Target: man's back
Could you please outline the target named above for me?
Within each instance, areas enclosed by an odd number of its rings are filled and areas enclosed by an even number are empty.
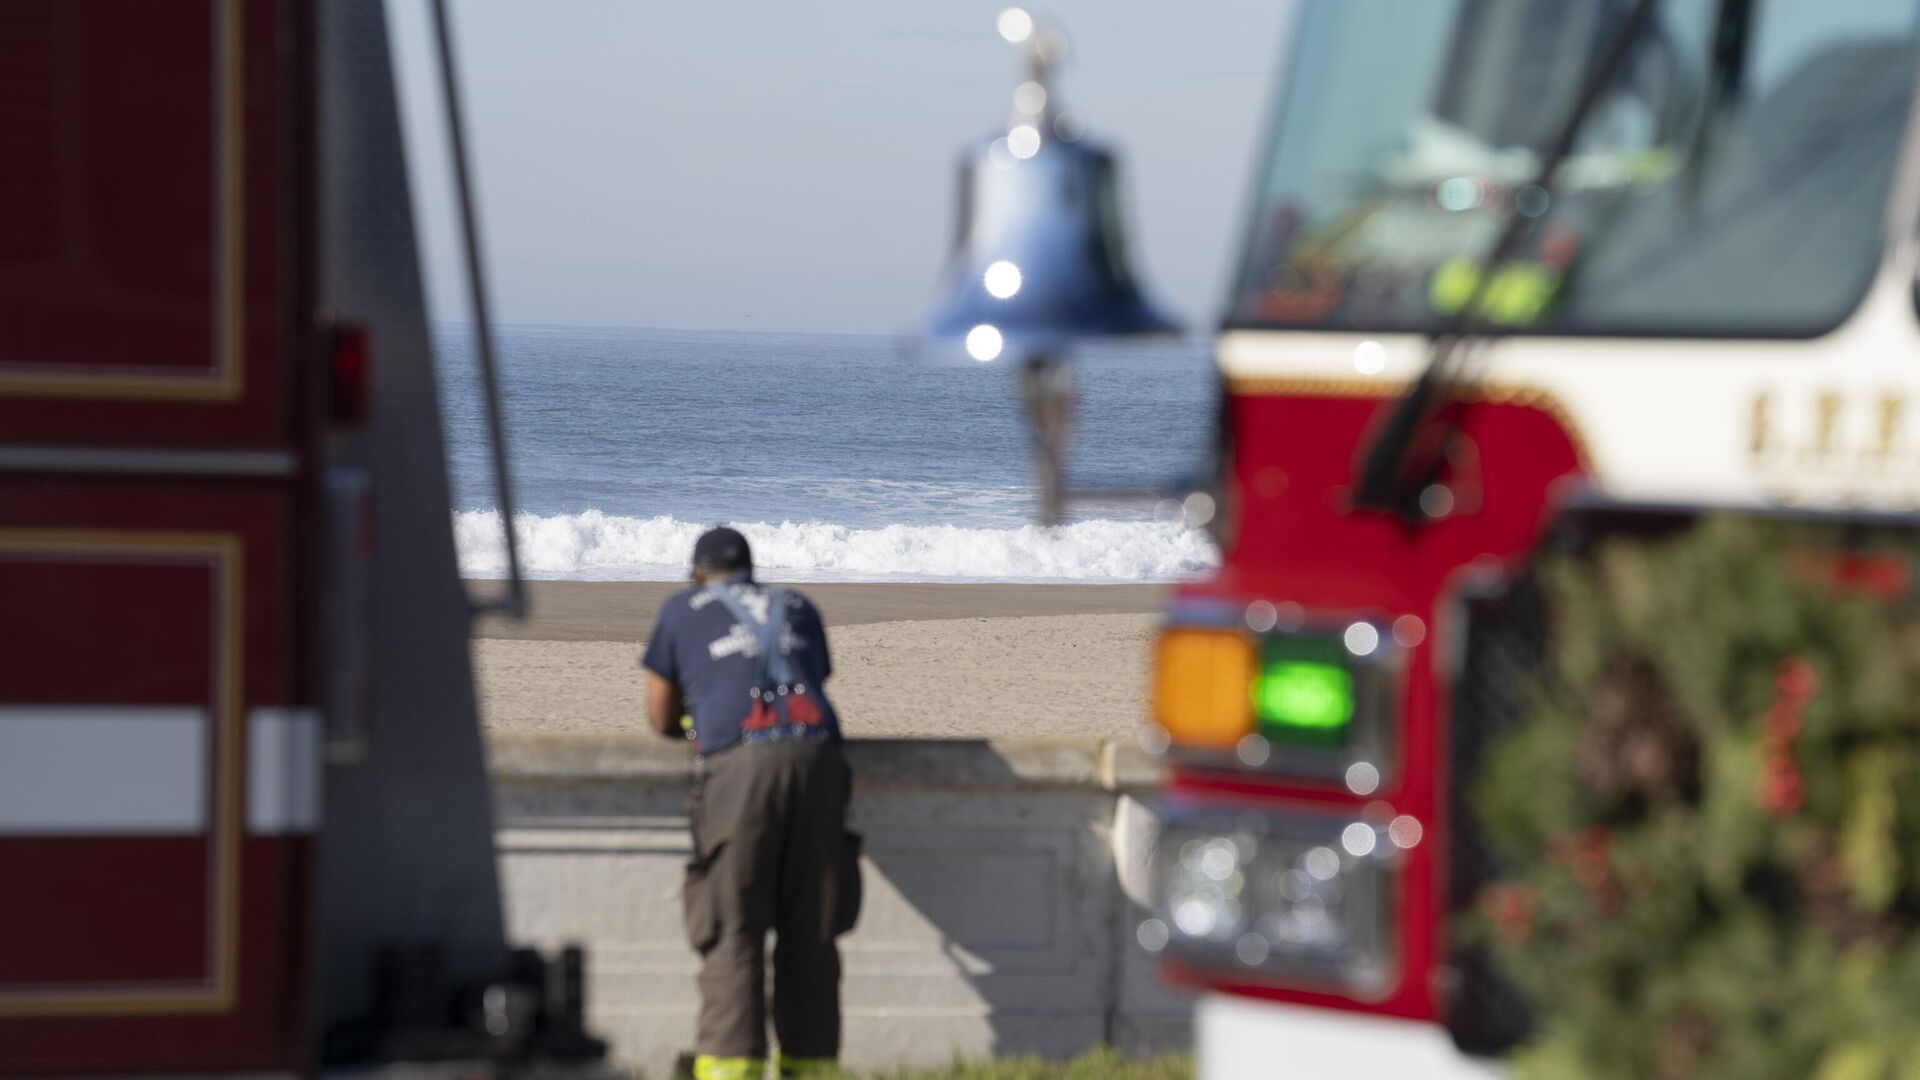
[[[804,595],[789,589],[763,587],[743,576],[677,592],[662,605],[655,630],[648,644],[641,665],[680,687],[687,712],[693,717],[696,748],[703,756],[724,750],[748,737],[807,735],[839,738],[838,719],[823,687],[832,670],[825,628],[817,609]],[[774,655],[768,656],[761,642],[774,643]],[[784,671],[774,661],[784,659]]]

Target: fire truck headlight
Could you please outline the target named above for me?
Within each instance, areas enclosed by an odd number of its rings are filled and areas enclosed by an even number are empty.
[[[1194,837],[1182,843],[1165,882],[1165,909],[1168,923],[1181,938],[1222,942],[1235,941],[1244,924],[1247,878],[1242,869],[1242,846],[1230,837]]]
[[[1141,942],[1198,970],[1215,972],[1223,978],[1344,991],[1362,998],[1377,995],[1388,987],[1395,969],[1392,900],[1400,848],[1375,833],[1371,825],[1323,813],[1251,814],[1170,806],[1157,853],[1157,913],[1142,927]],[[1362,830],[1373,843],[1360,843]]]

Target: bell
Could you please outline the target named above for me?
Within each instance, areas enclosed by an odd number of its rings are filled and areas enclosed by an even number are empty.
[[[1130,267],[1122,230],[1115,160],[1111,153],[1078,137],[1075,122],[1058,111],[1048,77],[1065,50],[1062,37],[1014,8],[999,19],[1002,36],[1027,48],[1028,78],[1016,89],[1012,116],[1005,133],[971,146],[960,163],[958,226],[942,302],[925,325],[929,338],[963,340],[975,360],[992,360],[1008,349],[1031,356],[1053,351],[1076,338],[1175,332],[1176,326],[1144,298]]]

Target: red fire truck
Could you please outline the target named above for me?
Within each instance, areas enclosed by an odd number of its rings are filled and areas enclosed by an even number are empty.
[[[467,639],[470,604],[457,575],[430,356],[383,12],[376,2],[9,0],[0,14],[0,1074],[304,1073],[319,1063],[539,1054],[590,1058],[594,1046],[579,1035],[579,957],[557,967],[505,945]]]
[[[1205,990],[1196,1032],[1203,1075],[1470,1076],[1503,1042],[1500,980],[1451,943],[1448,925],[1476,893],[1480,853],[1458,783],[1502,710],[1541,626],[1511,589],[1548,536],[1573,524],[1593,534],[1722,509],[1909,526],[1920,501],[1915,231],[1920,222],[1920,145],[1912,129],[1917,17],[1913,3],[1761,0],[1453,0],[1422,5],[1309,0],[1298,7],[1217,351],[1222,393],[1218,574],[1178,590],[1158,644],[1151,736],[1167,757],[1155,905],[1139,936],[1177,982]]]

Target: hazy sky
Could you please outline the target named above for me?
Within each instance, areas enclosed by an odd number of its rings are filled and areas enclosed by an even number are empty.
[[[1003,124],[1018,69],[1015,51],[993,32],[1000,3],[839,0],[802,3],[609,0],[454,0],[452,6],[497,319],[513,322],[889,333],[911,328],[930,302],[952,227],[954,162],[962,144]],[[1068,28],[1075,54],[1056,78],[1056,95],[1088,120],[1090,134],[1120,149],[1136,258],[1148,286],[1192,328],[1204,329],[1217,312],[1280,44],[1285,0],[1061,0],[1042,9]],[[445,145],[424,0],[393,0],[391,10],[434,318],[464,320],[468,314],[454,247]]]

